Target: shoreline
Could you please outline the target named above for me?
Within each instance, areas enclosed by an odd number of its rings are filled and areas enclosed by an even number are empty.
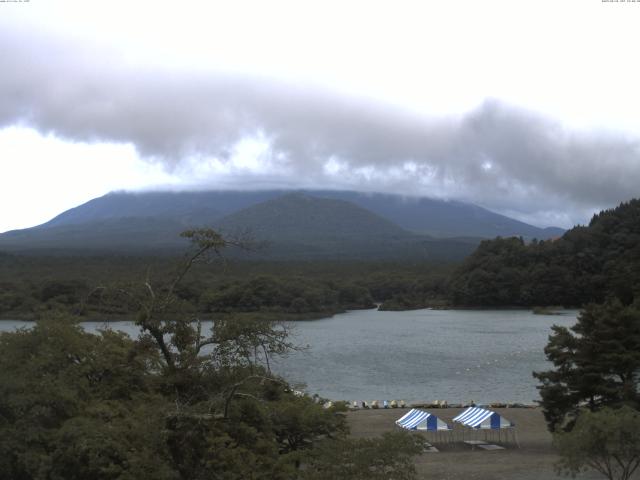
[[[518,306],[494,306],[490,307],[476,306],[424,306],[415,308],[395,309],[380,309],[381,304],[372,307],[360,308],[346,308],[321,312],[305,312],[301,313],[262,311],[238,312],[227,312],[209,313],[201,320],[210,322],[212,318],[223,317],[254,318],[274,321],[303,322],[329,319],[345,313],[370,310],[385,313],[415,312],[420,310],[439,311],[475,311],[479,312],[494,311],[528,311],[537,316],[560,316],[569,315],[580,311],[582,307],[534,306],[530,307]],[[94,314],[84,315],[68,314],[73,317],[78,318],[80,322],[116,322],[133,321],[129,319],[135,316],[135,312],[124,314]],[[15,312],[5,312],[0,315],[0,321],[13,321],[34,322],[38,320],[34,312]]]
[[[325,399],[325,404],[345,404],[349,411],[370,410],[404,410],[413,408],[420,409],[465,409],[471,407],[481,407],[487,409],[536,409],[541,407],[537,402],[532,403],[514,402],[483,402],[465,403],[441,401],[429,402],[406,402],[402,400],[393,400],[398,403],[394,406],[390,404],[384,407],[384,401],[374,400],[370,402],[365,401],[366,406],[362,406],[362,402],[338,400],[332,400]]]

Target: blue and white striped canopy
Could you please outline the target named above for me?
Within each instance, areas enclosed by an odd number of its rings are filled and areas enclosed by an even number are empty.
[[[508,428],[516,425],[500,416],[498,413],[479,407],[469,407],[464,411],[453,419],[454,422],[457,422],[469,427],[479,429],[493,429]]]
[[[422,410],[416,409],[411,409],[408,413],[396,421],[396,424],[401,427],[410,430],[426,430],[430,431],[447,430],[452,429],[447,424],[434,415]]]

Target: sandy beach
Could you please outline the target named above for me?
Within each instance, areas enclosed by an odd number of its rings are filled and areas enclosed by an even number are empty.
[[[419,478],[429,479],[506,480],[558,479],[567,477],[558,476],[553,469],[558,459],[552,448],[552,438],[546,427],[543,415],[539,408],[493,409],[515,424],[520,448],[512,442],[500,444],[506,449],[493,451],[475,450],[462,442],[446,443],[436,443],[428,433],[428,440],[440,450],[438,453],[425,453],[415,459]],[[394,422],[409,410],[399,409],[370,409],[351,411],[347,415],[352,437],[374,437],[397,428]],[[453,417],[460,413],[461,409],[444,408],[428,410],[451,425]],[[596,479],[603,478],[595,471],[575,477],[581,479]],[[490,441],[495,444],[499,442]]]

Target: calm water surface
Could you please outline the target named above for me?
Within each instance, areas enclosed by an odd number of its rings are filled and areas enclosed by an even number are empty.
[[[311,345],[308,351],[298,353],[279,363],[278,370],[291,382],[306,382],[308,390],[329,398],[353,400],[390,399],[394,398],[416,401],[446,400],[450,402],[475,401],[485,403],[496,401],[529,403],[539,398],[531,371],[549,369],[543,350],[553,324],[568,326],[575,324],[577,312],[572,311],[560,316],[533,315],[530,311],[423,310],[400,312],[382,312],[368,310],[350,312],[324,320],[296,324],[294,332],[298,343]]]
[[[450,402],[466,402],[472,400],[483,403],[497,401],[530,403],[539,397],[531,371],[549,369],[543,353],[552,324],[567,326],[575,324],[577,311],[569,311],[559,316],[534,315],[528,311],[423,310],[401,312],[379,312],[375,310],[349,312],[320,320],[291,323],[294,342],[300,345],[310,345],[306,350],[292,354],[276,363],[274,369],[294,384],[305,383],[307,391],[332,399],[361,400],[404,399],[408,401],[446,400]],[[110,326],[135,336],[139,330],[129,322],[110,322]],[[29,323],[2,320],[0,330],[11,330]],[[86,322],[84,327],[91,331],[106,325],[99,322]]]

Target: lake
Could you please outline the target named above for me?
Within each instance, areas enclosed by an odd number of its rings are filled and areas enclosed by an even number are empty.
[[[421,310],[398,312],[383,312],[367,310],[349,312],[329,319],[295,324],[294,330],[297,343],[311,345],[307,352],[296,353],[278,364],[278,371],[291,382],[305,381],[310,391],[332,399],[362,400],[403,398],[408,401],[446,400],[451,403],[474,401],[484,403],[496,401],[530,403],[539,397],[531,371],[548,369],[551,365],[546,361],[543,350],[553,324],[568,326],[575,324],[577,311],[555,316],[536,315],[524,310],[479,311],[475,310]]]
[[[535,315],[525,310],[421,310],[398,312],[382,312],[375,310],[359,310],[320,320],[291,323],[294,343],[310,347],[275,362],[273,369],[294,384],[305,382],[308,393],[316,393],[325,398],[363,401],[403,399],[409,402],[444,400],[453,403],[474,401],[478,403],[503,402],[531,403],[539,397],[531,371],[549,369],[543,353],[552,324],[568,326],[575,324],[577,311],[568,311],[556,316]],[[139,331],[129,322],[109,322],[110,326],[134,335]],[[0,330],[10,330],[29,323],[13,321],[0,321]],[[106,324],[98,322],[86,322],[84,327],[92,331]]]

